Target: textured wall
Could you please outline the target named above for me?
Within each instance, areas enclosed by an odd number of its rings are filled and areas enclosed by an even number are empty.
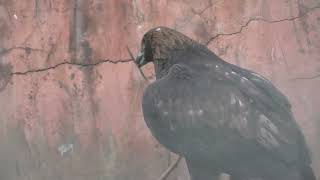
[[[127,53],[126,46],[137,53],[142,35],[151,27],[162,25],[174,28],[205,44],[217,54],[229,62],[252,69],[264,75],[274,82],[291,100],[296,118],[303,129],[313,153],[314,167],[319,173],[320,167],[320,143],[317,137],[320,135],[320,97],[318,93],[320,89],[320,2],[316,0],[181,0],[48,0],[42,1],[0,0],[0,162],[0,179],[33,180],[78,180],[93,179],[102,180],[147,179],[156,179],[174,158],[152,138],[143,121],[140,105],[142,93],[147,84],[143,79]],[[168,179],[184,179],[188,177],[184,163],[180,163],[178,168]],[[143,70],[152,79],[152,65]]]

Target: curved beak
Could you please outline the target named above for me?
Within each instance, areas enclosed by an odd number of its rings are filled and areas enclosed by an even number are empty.
[[[147,65],[147,63],[144,56],[144,52],[140,51],[135,61],[135,62],[138,66],[139,68],[145,65],[146,63]]]

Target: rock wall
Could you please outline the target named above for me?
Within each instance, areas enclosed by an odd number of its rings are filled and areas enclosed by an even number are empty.
[[[318,94],[320,89],[320,2],[316,0],[201,0],[70,0],[21,1],[15,0],[0,0],[0,145],[0,179],[60,180],[105,179],[112,180],[135,179],[157,179],[175,157],[155,141],[144,124],[140,106],[142,93],[147,84],[133,63],[126,49],[126,45],[136,54],[139,48],[141,37],[149,28],[160,25],[174,28],[205,44],[217,54],[227,61],[256,71],[266,76],[287,95],[292,103],[295,116],[302,128],[312,151],[314,169],[319,173],[320,167],[320,144],[318,138],[320,134],[320,98]],[[168,179],[180,180],[189,178],[183,161]],[[143,69],[149,78],[153,78],[152,65]]]

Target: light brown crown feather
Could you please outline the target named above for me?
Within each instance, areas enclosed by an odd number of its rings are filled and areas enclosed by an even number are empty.
[[[151,47],[153,52],[152,53],[154,58],[160,58],[158,59],[164,58],[169,50],[179,49],[183,49],[188,46],[193,45],[191,44],[196,43],[191,39],[183,34],[172,29],[164,27],[159,27],[152,29],[145,34],[143,38],[143,42],[149,41]]]

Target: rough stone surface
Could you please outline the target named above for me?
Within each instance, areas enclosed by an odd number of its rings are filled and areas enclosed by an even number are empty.
[[[202,0],[105,0],[54,0],[38,1],[0,0],[0,145],[0,179],[60,180],[105,179],[112,180],[135,179],[157,179],[175,157],[171,155],[153,139],[143,121],[140,104],[142,93],[147,84],[143,79],[127,53],[126,46],[137,53],[142,35],[151,27],[161,25],[174,28],[205,44],[217,54],[229,62],[254,70],[264,75],[277,85],[290,99],[296,119],[303,129],[311,148],[316,172],[320,172],[320,144],[318,138],[320,134],[319,112],[320,100],[319,92],[320,88],[320,3],[316,0]],[[174,180],[188,179],[185,163],[180,163],[179,168],[168,178]],[[152,65],[143,69],[149,78],[153,78]]]

